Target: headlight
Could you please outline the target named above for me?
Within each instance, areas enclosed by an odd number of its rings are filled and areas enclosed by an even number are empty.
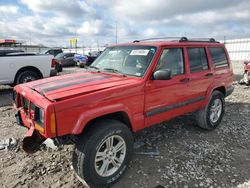
[[[35,114],[35,121],[40,125],[43,127],[44,127],[44,110],[41,108],[36,107]]]

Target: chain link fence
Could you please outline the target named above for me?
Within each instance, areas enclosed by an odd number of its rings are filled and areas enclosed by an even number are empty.
[[[245,39],[240,39],[224,40],[224,42],[229,53],[231,60],[236,61],[243,61],[249,58],[250,56],[250,38],[243,38]]]

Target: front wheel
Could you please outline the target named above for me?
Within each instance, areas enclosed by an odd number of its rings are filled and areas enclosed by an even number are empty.
[[[73,165],[74,169],[80,178],[84,179],[90,187],[107,187],[115,183],[122,175],[125,171],[131,158],[133,150],[133,137],[131,132],[127,126],[117,120],[108,120],[103,120],[96,123],[95,128],[80,137],[75,147],[73,154]]]
[[[209,102],[205,108],[200,110],[196,112],[196,119],[198,126],[204,129],[211,130],[217,127],[220,123],[222,119],[223,118],[225,105],[224,96],[221,92],[216,90],[216,91],[213,92]]]

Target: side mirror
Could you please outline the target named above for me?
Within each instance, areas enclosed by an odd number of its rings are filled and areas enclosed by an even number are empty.
[[[170,80],[171,78],[171,70],[167,69],[162,69],[164,70],[158,70],[153,73],[153,79],[156,80]]]

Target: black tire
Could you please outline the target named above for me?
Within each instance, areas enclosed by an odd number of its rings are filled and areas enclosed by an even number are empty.
[[[16,82],[14,83],[19,84],[24,83],[36,80],[40,78],[39,74],[37,72],[33,71],[24,71],[20,73],[19,73],[16,78]]]
[[[80,137],[75,146],[72,159],[73,167],[79,177],[85,181],[91,188],[100,187],[108,187],[117,182],[119,178],[123,175],[131,159],[133,151],[133,138],[132,133],[126,125],[118,121],[110,119],[106,119],[95,123],[93,125],[95,128],[88,131],[82,135]],[[119,159],[122,155],[123,157],[122,161],[115,171],[111,174],[105,177],[98,174],[98,170],[96,164],[96,156],[97,152],[105,148],[106,144],[104,141],[108,140],[112,136],[114,139],[113,143],[115,143],[115,137],[122,138],[126,150],[120,153],[113,154],[116,158],[117,154]],[[99,167],[104,166],[104,161],[106,162],[109,160],[106,155],[105,159],[101,160],[99,164],[101,164]],[[109,162],[107,169],[110,167],[111,162]],[[112,166],[111,170],[115,167],[112,162]],[[107,147],[102,153],[106,153]],[[112,145],[114,146],[114,150],[117,145]],[[116,142],[117,144],[121,142]]]
[[[86,66],[84,63],[80,62],[79,65],[80,68],[85,68]]]
[[[196,119],[198,126],[204,129],[209,130],[215,129],[220,123],[223,117],[225,110],[225,102],[223,93],[217,90],[215,90],[212,94],[209,102],[205,108],[200,110],[196,112]],[[219,118],[217,119],[216,117],[215,121],[213,121],[211,120],[212,106],[213,106],[215,101],[220,101],[221,107],[221,111],[220,115],[216,116]]]
[[[63,71],[63,67],[61,63],[61,65],[57,64],[56,64],[55,68],[57,71],[58,72],[62,72]]]

